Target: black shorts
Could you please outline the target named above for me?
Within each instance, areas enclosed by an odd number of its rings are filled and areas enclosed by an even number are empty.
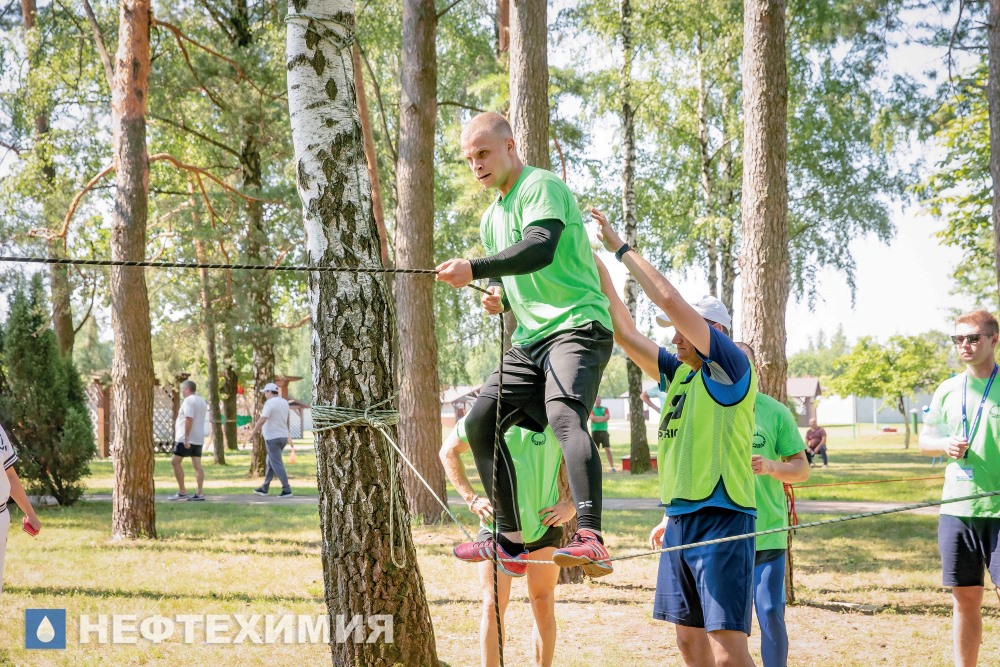
[[[182,457],[201,457],[202,453],[203,445],[196,445],[192,444],[189,448],[185,447],[183,442],[176,442],[173,452],[174,455]]]
[[[526,551],[531,552],[549,547],[557,548],[562,546],[563,538],[563,528],[560,526],[551,526],[538,540],[525,544]],[[481,541],[492,536],[492,532],[480,527],[480,531],[476,538],[477,541]]]
[[[578,401],[589,411],[595,401],[604,370],[610,358],[613,346],[613,333],[594,320],[582,327],[561,331],[528,346],[513,347],[505,353],[503,360],[503,402],[514,405],[521,414],[513,423],[540,433],[547,426],[546,405],[548,401],[568,398]],[[481,390],[480,396],[496,399],[498,395],[499,369],[487,379]]]
[[[606,448],[610,448],[610,441],[609,432],[605,430],[601,431],[592,431],[592,436],[595,443],[600,447]]]
[[[976,518],[958,517],[942,514],[939,518],[939,529],[938,533],[939,549],[942,561],[943,585],[950,587],[983,586],[985,582],[984,570],[989,570],[994,585],[1000,586],[1000,518]]]

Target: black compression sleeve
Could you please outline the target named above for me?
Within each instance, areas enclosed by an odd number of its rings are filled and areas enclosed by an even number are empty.
[[[555,219],[547,219],[530,224],[525,230],[523,239],[491,257],[470,260],[474,279],[526,274],[542,269],[552,263],[564,225],[562,221]]]

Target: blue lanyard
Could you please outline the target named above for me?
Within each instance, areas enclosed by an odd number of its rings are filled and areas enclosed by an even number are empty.
[[[999,365],[995,364],[984,391],[970,432],[967,415],[967,395],[968,375],[966,375],[963,387],[962,418],[963,434],[971,449],[971,440],[974,438],[979,426],[983,409],[989,394],[990,389],[997,374]],[[968,458],[968,448],[963,457]]]

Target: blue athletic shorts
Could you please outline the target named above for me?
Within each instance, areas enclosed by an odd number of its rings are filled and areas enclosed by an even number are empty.
[[[983,586],[985,582],[984,570],[988,570],[995,585],[1000,586],[1000,518],[967,518],[941,514],[939,518],[939,528],[938,532],[939,548],[942,561],[943,585],[950,587]]]
[[[751,629],[753,575],[755,556],[755,541],[751,538],[661,554],[653,612],[654,618],[685,626],[703,628],[707,631],[726,630],[742,631],[749,636]],[[750,514],[721,508],[709,507],[691,513],[668,517],[663,544],[664,548],[735,535],[751,533],[755,531],[755,518]]]

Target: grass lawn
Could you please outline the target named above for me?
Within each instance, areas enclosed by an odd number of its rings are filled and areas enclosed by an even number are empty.
[[[109,537],[111,503],[90,501],[70,508],[42,510],[43,532],[36,540],[12,530],[8,548],[0,639],[0,664],[20,667],[68,665],[160,665],[207,664],[218,667],[276,664],[329,665],[329,652],[323,645],[183,645],[178,637],[155,646],[141,639],[137,646],[79,645],[77,627],[79,614],[133,614],[138,615],[324,613],[318,516],[314,506],[163,504],[157,506],[159,540],[112,542]],[[794,537],[797,604],[787,610],[792,642],[790,665],[917,665],[929,667],[949,665],[950,597],[939,585],[934,516],[893,516],[801,531]],[[555,664],[563,666],[626,665],[637,667],[680,663],[669,625],[650,619],[657,559],[647,557],[618,562],[613,576],[557,590],[560,637]],[[450,547],[461,535],[453,526],[414,526],[414,534],[441,658],[452,667],[478,664],[477,625],[480,605],[475,569],[450,557]],[[66,608],[69,621],[68,649],[64,651],[25,651],[22,624],[25,608]],[[614,555],[644,551],[647,533],[658,518],[658,512],[613,512],[606,514],[608,542]],[[518,581],[509,613],[508,664],[530,664],[530,616],[524,581]],[[1000,611],[991,585],[987,595],[983,657],[1000,655]],[[874,614],[845,613],[834,605],[845,602],[880,606]],[[755,630],[750,642],[758,660],[759,633]]]

